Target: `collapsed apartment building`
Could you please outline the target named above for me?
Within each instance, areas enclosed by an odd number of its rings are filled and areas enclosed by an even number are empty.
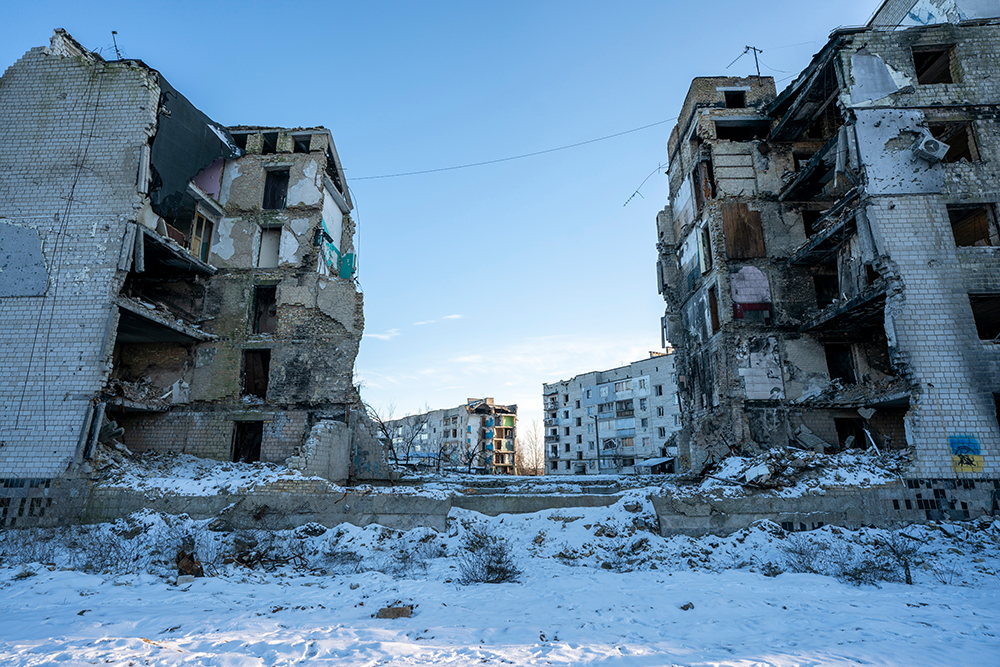
[[[434,469],[440,472],[446,469],[486,474],[509,475],[516,474],[515,457],[517,405],[498,405],[492,397],[467,399],[466,403],[452,408],[439,409],[384,421],[381,426],[382,436],[397,461],[418,468]]]
[[[995,3],[885,1],[867,27],[836,29],[805,70],[779,95],[769,76],[695,78],[668,142],[670,201],[657,218],[659,288],[666,302],[665,329],[678,350],[676,363],[683,418],[678,444],[682,467],[697,472],[726,455],[791,444],[832,451],[847,447],[912,448],[911,479],[1000,479],[1000,242],[996,208],[1000,197],[1000,15]]]
[[[648,358],[612,369],[583,373],[566,380],[543,384],[544,434],[546,474],[617,474],[674,472],[677,450],[672,437],[680,426],[680,412],[677,399],[673,349],[666,352],[651,352]]]
[[[157,72],[138,60],[109,61],[83,47],[63,30],[56,30],[49,47],[32,49],[0,77],[0,312],[4,341],[0,371],[0,473],[5,489],[47,488],[53,479],[80,477],[99,443],[116,440],[133,451],[183,452],[220,460],[284,461],[333,480],[381,476],[385,471],[379,444],[366,425],[353,382],[353,366],[363,328],[362,296],[356,283],[351,199],[330,131],[323,128],[223,127],[195,108]]]

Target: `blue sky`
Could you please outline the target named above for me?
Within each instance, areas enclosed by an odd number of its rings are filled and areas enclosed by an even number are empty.
[[[359,276],[365,295],[365,334],[356,366],[363,398],[379,408],[394,404],[396,414],[457,405],[469,397],[494,396],[498,402],[519,404],[522,423],[541,417],[541,384],[637,360],[660,348],[659,321],[664,307],[655,287],[655,216],[667,199],[666,178],[655,173],[627,206],[623,206],[646,176],[662,162],[672,122],[572,149],[478,167],[396,178],[365,178],[493,160],[586,141],[674,118],[694,76],[754,74],[749,54],[726,68],[749,44],[763,49],[761,72],[786,86],[835,27],[864,24],[877,0],[737,2],[513,2],[205,2],[6,3],[0,25],[0,67],[5,68],[32,47],[47,44],[52,28],[64,27],[85,46],[113,57],[112,29],[124,56],[145,61],[212,118],[227,125],[326,126],[332,130],[353,194],[360,231]]]

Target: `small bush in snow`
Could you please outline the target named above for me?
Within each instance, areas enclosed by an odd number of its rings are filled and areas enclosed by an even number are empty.
[[[511,545],[506,539],[496,533],[486,524],[468,526],[461,540],[462,551],[459,555],[458,560],[461,583],[466,585],[474,583],[503,583],[516,582],[522,573],[515,559]]]

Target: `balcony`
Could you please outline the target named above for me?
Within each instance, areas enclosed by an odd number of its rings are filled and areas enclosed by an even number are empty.
[[[561,438],[557,435],[546,435],[544,438],[544,442],[547,444],[552,443],[558,443]]]
[[[634,416],[634,409],[629,409],[627,410],[622,410],[616,411],[616,418],[626,418]]]

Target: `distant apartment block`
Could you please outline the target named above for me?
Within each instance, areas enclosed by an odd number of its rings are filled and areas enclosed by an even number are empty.
[[[465,404],[451,408],[436,410],[385,422],[391,435],[392,450],[400,463],[440,470],[449,469],[488,474],[514,474],[517,405],[497,405],[493,398],[469,398]]]
[[[673,354],[651,352],[649,358],[610,370],[589,372],[567,380],[542,385],[545,435],[546,474],[606,474],[644,472],[672,472],[676,448],[671,442],[671,437],[681,424],[675,383]]]

